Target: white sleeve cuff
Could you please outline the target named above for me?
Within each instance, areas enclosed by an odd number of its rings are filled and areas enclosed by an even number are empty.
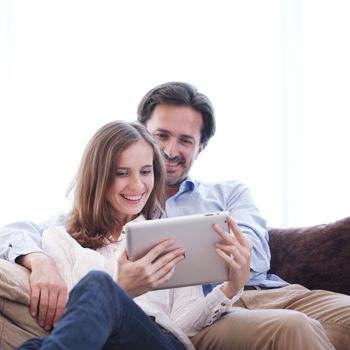
[[[225,313],[231,311],[234,304],[241,296],[243,292],[243,287],[233,298],[229,298],[222,292],[221,287],[223,285],[217,285],[206,297],[206,301],[208,309],[210,310],[211,316],[208,320],[207,323],[208,326],[212,324],[217,320]]]

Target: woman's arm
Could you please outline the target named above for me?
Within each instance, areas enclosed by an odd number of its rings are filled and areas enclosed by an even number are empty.
[[[115,257],[114,255],[109,259],[104,256],[97,251],[88,248],[84,248],[73,238],[66,231],[64,226],[55,226],[45,231],[42,238],[42,247],[44,252],[54,260],[62,277],[65,281],[69,291],[91,270],[101,270],[106,272],[115,279],[116,271]]]
[[[173,305],[171,313],[171,320],[184,332],[189,336],[194,336],[199,331],[205,327],[209,326],[221,317],[223,313],[229,312],[232,308],[233,305],[240,297],[242,290],[231,299],[227,298],[221,289],[221,285],[218,285],[205,297],[201,286],[194,286],[174,289],[172,292]]]

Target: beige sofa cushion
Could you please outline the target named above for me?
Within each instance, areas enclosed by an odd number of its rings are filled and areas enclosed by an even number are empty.
[[[30,291],[29,282],[29,271],[22,266],[0,259],[0,350],[6,350],[13,349],[17,347],[27,340],[35,336],[48,334],[37,324],[36,319],[31,316],[29,310]]]

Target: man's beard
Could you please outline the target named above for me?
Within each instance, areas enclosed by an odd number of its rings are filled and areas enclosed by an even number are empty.
[[[184,168],[183,168],[179,175],[176,175],[177,171],[171,170],[166,169],[166,186],[171,187],[179,187],[186,177],[187,177],[188,169]],[[165,160],[165,162],[176,162],[178,163],[178,167],[180,166],[184,167],[186,163],[185,159],[181,157],[175,157],[171,158],[164,153],[163,152],[163,156]]]
[[[171,187],[175,188],[180,186],[183,181],[188,177],[188,169],[183,169],[183,171],[179,174],[177,175],[173,173],[170,173],[170,175],[167,171],[166,180],[165,182],[167,187]]]
[[[171,187],[178,187],[184,179],[167,179],[166,182],[166,186]]]

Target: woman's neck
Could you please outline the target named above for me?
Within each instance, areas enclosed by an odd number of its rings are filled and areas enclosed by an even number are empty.
[[[138,213],[137,215],[119,215],[118,218],[117,222],[119,223],[118,227],[114,229],[112,234],[111,234],[114,239],[118,239],[120,237],[122,230],[123,226],[129,222],[133,220],[137,217],[138,217]]]

